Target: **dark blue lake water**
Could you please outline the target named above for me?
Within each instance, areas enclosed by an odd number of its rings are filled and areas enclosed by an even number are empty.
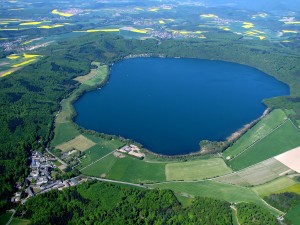
[[[76,123],[85,128],[109,134],[119,135],[139,142],[148,149],[154,152],[169,155],[184,154],[199,151],[199,141],[205,139],[213,141],[221,141],[225,139],[238,129],[262,115],[266,108],[262,103],[262,99],[289,94],[288,86],[276,80],[272,77],[256,69],[246,66],[227,62],[192,59],[139,58],[122,61],[112,66],[109,83],[100,90],[91,91],[82,96],[75,104],[75,108],[78,114],[75,119]]]

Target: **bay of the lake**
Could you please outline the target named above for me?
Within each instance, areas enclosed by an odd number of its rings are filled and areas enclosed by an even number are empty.
[[[140,143],[146,148],[156,153],[168,155],[186,154],[192,152],[199,151],[199,140],[223,141],[235,131],[261,116],[266,108],[262,103],[263,99],[289,94],[289,86],[254,68],[229,62],[194,59],[154,58],[135,58],[121,61],[112,66],[109,82],[102,88],[84,94],[74,105],[77,112],[75,122],[82,127],[104,133],[117,135],[134,140]]]

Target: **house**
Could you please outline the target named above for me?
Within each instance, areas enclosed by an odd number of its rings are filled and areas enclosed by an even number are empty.
[[[24,191],[30,196],[34,196],[35,194],[34,195],[33,191],[31,187],[29,187]]]
[[[130,151],[128,154],[136,157],[142,159],[145,157],[145,154],[136,152],[134,151]]]
[[[73,186],[78,184],[78,182],[75,178],[71,178],[70,181],[70,185]]]

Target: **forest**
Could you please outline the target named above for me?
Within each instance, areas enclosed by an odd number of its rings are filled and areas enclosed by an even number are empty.
[[[198,58],[229,61],[244,64],[255,67],[267,73],[288,84],[291,89],[291,96],[282,97],[266,100],[265,103],[272,108],[287,108],[294,109],[297,114],[290,119],[296,119],[300,117],[300,72],[299,57],[289,50],[285,50],[275,44],[270,43],[263,46],[256,41],[246,40],[240,40],[237,35],[226,35],[226,39],[211,41],[189,39],[185,40],[173,40],[159,41],[152,39],[145,40],[125,39],[119,36],[108,34],[89,34],[82,37],[59,42],[41,50],[37,53],[44,55],[42,59],[35,63],[27,66],[11,75],[1,79],[0,86],[0,175],[0,213],[10,207],[9,202],[10,197],[14,190],[16,182],[23,181],[28,172],[28,158],[31,150],[43,150],[52,138],[53,126],[55,115],[60,110],[60,101],[68,96],[79,84],[72,78],[89,73],[92,61],[97,61],[108,65],[121,60],[126,56],[133,55],[147,54],[152,56],[169,57],[179,57]]]
[[[177,199],[173,192],[168,190],[146,190],[110,184],[97,181],[90,181],[81,185],[69,188],[62,191],[53,191],[42,194],[28,200],[24,206],[20,206],[17,210],[18,215],[23,215],[22,218],[30,219],[32,224],[118,224],[217,224],[232,224],[232,216],[230,203],[214,199],[197,197],[193,201],[189,206],[183,207]],[[268,212],[254,205],[242,204],[238,206],[239,218],[243,220],[243,224],[277,224],[276,218]]]

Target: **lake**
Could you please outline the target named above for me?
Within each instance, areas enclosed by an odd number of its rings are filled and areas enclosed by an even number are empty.
[[[135,58],[121,61],[112,66],[109,82],[101,89],[89,92],[83,95],[74,105],[77,112],[75,122],[82,127],[104,133],[117,135],[134,140],[140,143],[146,148],[156,153],[168,155],[186,154],[192,152],[199,151],[199,140],[222,141],[244,125],[260,117],[266,108],[262,103],[262,99],[289,94],[289,86],[254,68],[229,62],[194,59],[156,58]]]

